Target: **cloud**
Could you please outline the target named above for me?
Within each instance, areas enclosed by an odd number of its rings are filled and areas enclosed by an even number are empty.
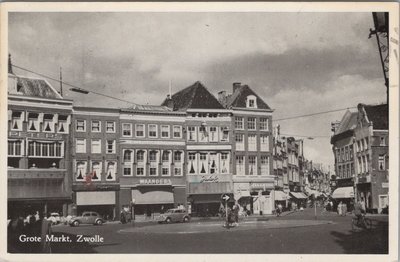
[[[355,105],[359,102],[379,101],[384,99],[383,83],[376,44],[372,39],[368,40],[369,28],[373,27],[371,13],[270,13],[266,12],[202,13],[193,12],[179,13],[166,12],[154,13],[126,12],[122,13],[11,13],[9,17],[9,47],[15,64],[58,78],[59,66],[63,67],[63,79],[77,86],[141,104],[160,104],[168,91],[168,81],[172,81],[173,92],[185,88],[197,80],[202,81],[214,94],[221,90],[230,90],[232,83],[237,81],[248,84],[275,110],[274,118]],[[317,135],[321,133],[329,135],[330,121],[340,119],[341,113],[312,118],[282,122],[282,130],[288,133]],[[77,105],[108,107],[126,107],[128,104],[92,94],[84,96],[71,92],[65,87],[65,97],[74,100]],[[322,142],[316,139],[310,142],[310,155],[324,162],[331,158],[329,140]],[[50,81],[57,89],[59,85],[56,81]],[[25,72],[14,70],[21,74],[30,75]]]

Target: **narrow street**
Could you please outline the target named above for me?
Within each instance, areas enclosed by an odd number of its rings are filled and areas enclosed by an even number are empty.
[[[296,254],[359,254],[363,253],[376,254],[383,254],[388,252],[388,232],[387,227],[388,217],[377,215],[370,217],[373,222],[373,230],[358,230],[353,232],[351,228],[351,216],[340,217],[335,213],[328,212],[321,214],[321,210],[317,210],[317,220],[314,216],[314,209],[307,209],[302,212],[289,213],[281,217],[268,216],[260,217],[250,217],[241,222],[239,226],[228,230],[222,227],[222,222],[216,219],[202,220],[194,220],[186,224],[176,224],[136,223],[134,227],[129,224],[110,223],[102,226],[80,226],[76,228],[63,225],[53,227],[53,231],[57,235],[70,236],[72,243],[53,243],[52,249],[54,253],[190,253],[246,253],[273,254],[277,253]],[[92,236],[104,237],[104,243],[76,243],[77,235]]]

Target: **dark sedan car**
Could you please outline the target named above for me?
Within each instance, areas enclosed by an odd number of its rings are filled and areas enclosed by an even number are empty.
[[[101,225],[106,222],[105,221],[97,212],[93,212],[88,211],[84,212],[83,212],[81,216],[74,217],[73,216],[69,222],[69,225],[72,226],[78,226],[81,224],[86,224]]]

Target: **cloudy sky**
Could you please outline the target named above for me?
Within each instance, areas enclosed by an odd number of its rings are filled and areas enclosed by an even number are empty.
[[[58,78],[60,65],[63,69],[63,80],[86,89],[125,99],[140,104],[160,104],[168,92],[169,80],[174,92],[186,87],[199,80],[215,95],[221,90],[231,91],[232,82],[241,82],[248,85],[259,94],[274,111],[273,118],[275,119],[355,106],[359,103],[381,103],[386,99],[384,82],[375,38],[368,39],[369,29],[373,27],[372,13],[259,13],[9,13],[9,48],[14,64]],[[329,140],[331,122],[342,118],[343,112],[278,122],[281,126],[281,133],[298,136],[316,136],[313,140],[305,140],[305,158],[333,166],[333,156]],[[64,89],[64,95],[79,105],[107,107],[125,107],[130,105],[92,94],[82,95]],[[20,70],[15,70],[18,74],[31,75]],[[52,82],[57,89],[59,84]]]

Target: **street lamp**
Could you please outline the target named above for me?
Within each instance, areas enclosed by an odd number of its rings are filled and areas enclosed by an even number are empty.
[[[84,94],[89,94],[89,91],[79,88],[70,88],[70,92],[71,91]]]

